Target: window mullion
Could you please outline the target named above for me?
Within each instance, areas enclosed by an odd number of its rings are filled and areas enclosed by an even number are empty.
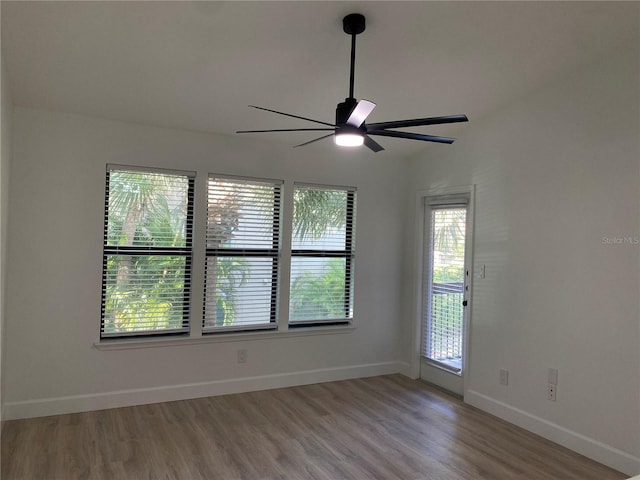
[[[278,310],[279,314],[278,323],[278,328],[281,332],[289,330],[290,300],[290,284],[292,248],[293,224],[293,190],[292,185],[288,184],[284,186],[286,194],[282,197],[282,201],[281,220],[282,218],[281,230],[280,258],[287,260],[280,262],[279,303]]]
[[[201,175],[196,178],[196,184],[194,200],[194,238],[192,272],[191,284],[192,288],[191,305],[191,320],[190,337],[197,338],[202,336],[202,323],[200,319],[204,302],[205,274],[206,250],[207,199],[207,185],[208,179],[206,175]]]

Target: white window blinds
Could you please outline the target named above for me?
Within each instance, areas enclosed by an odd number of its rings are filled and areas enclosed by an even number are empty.
[[[205,287],[203,333],[228,330],[249,330],[267,328],[276,328],[279,256],[281,181],[234,178],[210,175],[208,184]]]
[[[291,327],[319,324],[333,324],[348,323],[353,316],[353,277],[356,193],[354,188],[330,187],[296,184],[294,190],[293,234],[292,238],[290,292],[290,314],[289,323]]]
[[[190,173],[140,170],[128,167],[107,166],[103,257],[101,338],[138,335],[186,333],[189,329],[190,286],[192,242],[194,175]]]

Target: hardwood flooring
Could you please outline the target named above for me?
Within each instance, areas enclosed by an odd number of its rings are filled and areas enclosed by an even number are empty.
[[[418,479],[441,480],[477,479],[506,480],[593,480],[622,479],[626,476],[480,411],[426,384],[398,375],[385,376],[191,400],[6,422],[2,435],[2,480],[147,479],[213,480],[253,479],[358,479],[405,480]]]

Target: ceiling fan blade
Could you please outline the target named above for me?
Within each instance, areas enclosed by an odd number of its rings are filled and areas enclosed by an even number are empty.
[[[294,146],[294,148],[305,146],[318,141],[334,135],[334,133],[331,133],[331,134],[323,136],[307,142],[297,145]]]
[[[452,116],[431,117],[427,118],[403,120],[386,122],[382,122],[370,124],[367,125],[368,129],[373,130],[380,130],[392,128],[401,128],[410,127],[431,125],[452,123],[467,122],[468,120],[467,115],[450,115]]]
[[[356,127],[360,127],[365,120],[368,116],[373,110],[376,106],[376,104],[370,101],[362,99],[358,102],[349,116],[346,122],[349,125]]]
[[[449,144],[453,143],[455,140],[454,138],[421,134],[408,132],[389,131],[383,130],[378,130],[370,131],[366,131],[368,135],[375,135],[406,139],[410,139],[433,142]]]
[[[249,105],[249,107],[274,113],[290,117],[304,120],[329,126],[333,127],[336,125],[328,123],[308,118],[277,111],[253,105]]]
[[[334,128],[302,128],[298,129],[281,129],[259,130],[254,130],[236,131],[236,133],[258,133],[281,132],[285,132],[308,131],[334,131]]]
[[[374,152],[378,152],[384,150],[384,148],[379,144],[367,135],[365,135],[364,138],[364,145]]]

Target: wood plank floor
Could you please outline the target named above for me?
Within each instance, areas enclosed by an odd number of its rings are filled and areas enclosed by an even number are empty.
[[[621,474],[471,407],[423,383],[398,375],[386,376],[93,412],[11,421],[5,424],[2,435],[2,480],[142,479],[221,480],[246,479],[314,479],[451,480],[464,479],[591,480],[624,479]]]

